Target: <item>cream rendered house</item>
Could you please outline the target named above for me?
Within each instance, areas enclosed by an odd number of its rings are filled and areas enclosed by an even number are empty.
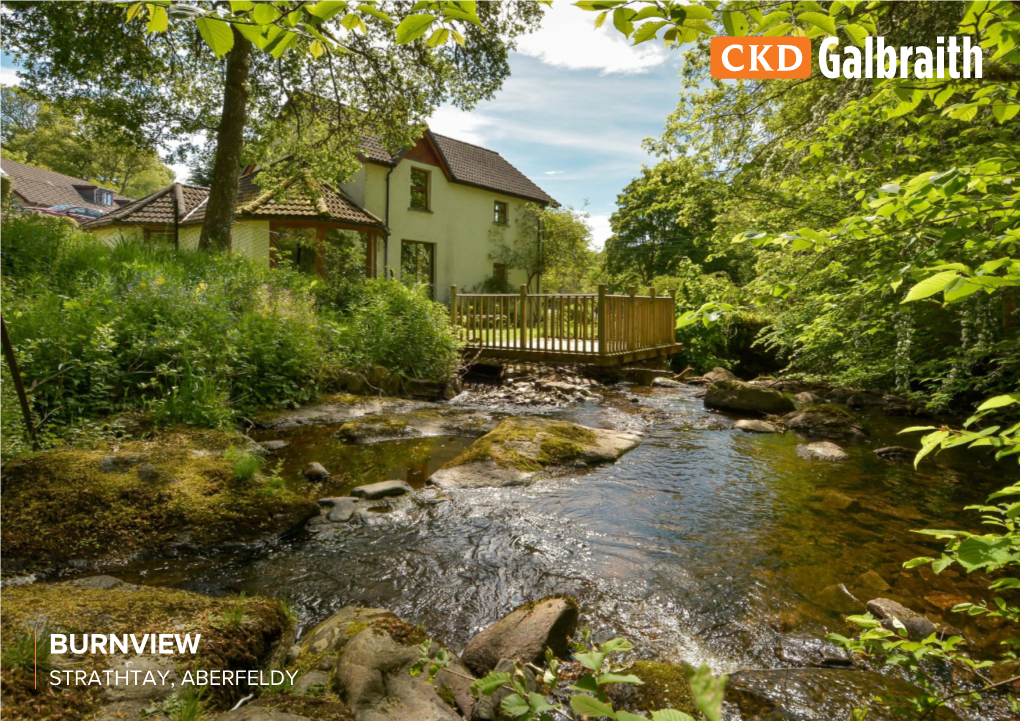
[[[511,243],[519,229],[514,220],[524,204],[556,205],[555,200],[494,151],[427,131],[415,146],[392,155],[370,137],[363,144],[360,169],[345,185],[335,188],[302,175],[276,194],[262,192],[258,185],[258,169],[247,169],[240,181],[237,218],[232,236],[232,250],[271,264],[275,262],[275,249],[286,249],[292,261],[308,272],[326,273],[319,248],[328,243],[356,243],[364,251],[366,272],[371,278],[387,276],[432,287],[435,299],[447,303],[451,284],[468,290],[495,276],[512,288],[523,278],[491,261],[493,230],[499,231]],[[112,243],[122,236],[174,243],[180,248],[197,248],[207,194],[205,188],[175,184],[82,226]]]

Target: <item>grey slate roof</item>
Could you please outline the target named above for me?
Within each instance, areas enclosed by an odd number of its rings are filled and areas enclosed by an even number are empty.
[[[77,205],[105,212],[112,211],[124,203],[131,202],[130,198],[114,193],[114,206],[95,204],[93,192],[97,186],[89,181],[14,161],[8,158],[0,158],[0,166],[13,182],[13,190],[23,198],[28,205],[47,207],[58,205]]]

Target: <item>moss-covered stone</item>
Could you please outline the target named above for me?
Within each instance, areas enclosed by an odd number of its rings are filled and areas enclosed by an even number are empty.
[[[318,721],[354,721],[354,717],[347,708],[332,694],[319,698],[289,694],[273,694],[260,697],[251,706],[268,708]]]
[[[636,661],[630,671],[644,682],[640,685],[620,684],[611,688],[610,695],[617,703],[630,710],[648,712],[666,709],[674,709],[694,716],[699,717],[686,676],[684,667],[667,663],[648,661]]]
[[[201,634],[197,654],[180,653],[171,658],[179,673],[189,669],[259,669],[275,644],[287,632],[290,622],[280,601],[260,597],[238,598],[212,598],[181,590],[127,585],[84,587],[74,583],[16,585],[3,591],[3,614],[0,621],[5,648],[20,635],[44,628],[51,632],[72,633],[137,634],[179,632]],[[73,686],[54,691],[48,682],[33,690],[31,669],[21,670],[5,665],[2,672],[5,719],[61,719],[88,718],[91,711],[110,700],[100,686]],[[78,658],[63,656],[49,660],[63,669],[79,668],[88,670],[108,668],[118,657],[99,654]],[[218,708],[245,689],[241,687],[210,687],[208,700]],[[227,617],[237,619],[237,623],[223,623]]]
[[[254,541],[292,529],[318,512],[316,503],[289,490],[284,484],[259,476],[247,481],[239,479],[224,451],[244,444],[244,437],[220,432],[173,429],[158,436],[155,440],[126,443],[114,453],[104,450],[73,450],[45,453],[11,462],[3,470],[4,521],[0,534],[6,570],[58,567],[74,562],[91,564],[147,553],[216,548],[230,543]]]
[[[521,483],[544,471],[552,471],[558,468],[591,466],[614,461],[639,443],[640,438],[632,434],[614,430],[594,429],[567,422],[535,417],[516,417],[503,420],[494,430],[474,442],[468,450],[447,464],[430,479],[430,483],[446,487],[474,485],[504,485]]]

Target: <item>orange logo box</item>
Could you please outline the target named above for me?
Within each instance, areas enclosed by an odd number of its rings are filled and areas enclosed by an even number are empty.
[[[715,36],[711,41],[710,67],[712,77],[720,79],[764,79],[771,78],[786,79],[811,77],[811,39],[804,37],[737,37]]]

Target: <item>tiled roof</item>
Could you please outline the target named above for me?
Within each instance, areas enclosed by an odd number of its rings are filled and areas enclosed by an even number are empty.
[[[556,200],[539,187],[497,152],[428,131],[447,164],[454,181],[546,204],[558,204]],[[361,155],[371,161],[389,165],[399,162],[399,154],[395,156],[388,152],[375,136],[365,136],[362,140]]]
[[[57,205],[77,205],[105,212],[117,208],[120,203],[131,202],[131,199],[114,193],[114,206],[98,205],[93,200],[93,189],[98,187],[89,181],[14,161],[7,158],[0,158],[0,166],[7,175],[12,178],[14,191],[24,198],[28,204],[46,207]],[[75,188],[76,184],[83,189]]]
[[[204,216],[204,203],[208,195],[208,189],[200,187],[176,183],[129,204],[110,212],[100,218],[84,223],[84,227],[92,228],[115,224],[156,225],[169,225],[174,223],[174,204],[176,195],[180,224],[200,223]]]
[[[325,218],[363,225],[383,226],[382,220],[358,205],[347,195],[327,184],[316,181],[306,174],[296,177],[277,193],[263,193],[257,182],[258,172],[240,178],[238,202],[238,216],[267,217]]]
[[[361,225],[382,226],[381,220],[359,206],[345,194],[323,183],[319,183],[305,176],[298,176],[276,193],[263,193],[257,182],[257,172],[240,178],[239,185],[237,218],[301,218],[335,220]],[[84,224],[88,229],[116,223],[123,224],[169,225],[173,223],[174,195],[178,192],[179,223],[183,225],[203,223],[209,189],[190,185],[174,184],[97,219]]]
[[[435,142],[447,163],[455,181],[543,203],[558,204],[555,200],[497,152],[441,135],[432,133]]]

